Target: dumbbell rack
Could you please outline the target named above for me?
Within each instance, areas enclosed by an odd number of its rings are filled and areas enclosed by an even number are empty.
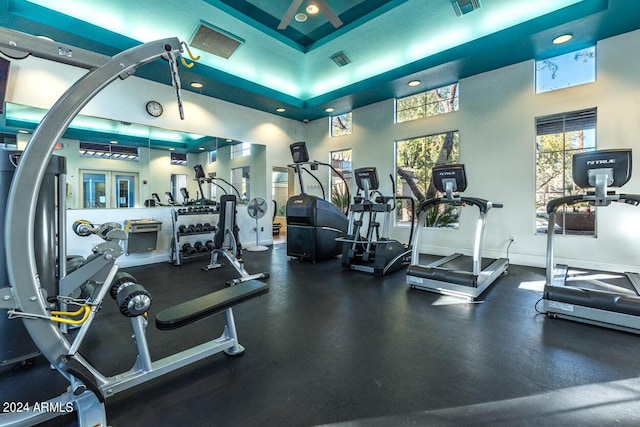
[[[218,215],[218,210],[210,206],[195,206],[191,207],[176,208],[172,209],[172,215],[173,235],[171,247],[170,260],[174,265],[181,265],[184,261],[195,258],[200,258],[204,256],[210,256],[210,250],[188,254],[183,253],[182,246],[185,243],[191,243],[194,241],[193,236],[200,236],[200,240],[213,240],[216,224],[213,223],[213,215]],[[201,224],[208,223],[212,226],[209,230],[190,231],[186,229],[189,225],[197,223]],[[202,236],[208,236],[208,239],[202,239]],[[205,218],[209,219],[205,221],[201,219]]]

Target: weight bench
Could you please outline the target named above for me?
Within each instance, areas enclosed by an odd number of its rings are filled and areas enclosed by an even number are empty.
[[[248,280],[240,283],[234,286],[223,289],[168,308],[158,313],[155,318],[157,328],[161,330],[172,330],[193,323],[206,317],[218,314],[240,303],[264,294],[268,292],[268,284],[255,280]]]

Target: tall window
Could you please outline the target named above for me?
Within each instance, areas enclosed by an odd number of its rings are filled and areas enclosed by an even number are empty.
[[[411,197],[418,200],[430,199],[437,196],[437,192],[431,178],[432,168],[436,165],[458,162],[459,138],[457,130],[443,133],[405,140],[397,141],[396,145],[397,185],[397,195]],[[458,209],[449,205],[440,205],[427,215],[427,222],[425,226],[457,228],[458,220]],[[403,201],[401,209],[397,209],[397,220],[399,224],[409,224],[412,220],[408,201]]]
[[[334,116],[331,116],[331,136],[333,137],[347,135],[352,134],[352,112],[346,113]]]
[[[344,182],[334,170],[331,171],[331,179],[330,196],[332,203],[345,212],[350,203],[349,191],[347,191],[347,184],[351,189],[352,173],[352,149],[344,149],[346,150],[332,151],[331,154],[331,164],[335,170],[341,174],[344,179]]]
[[[572,178],[572,156],[576,153],[596,149],[595,136],[596,132],[596,109],[585,110],[543,117],[536,119],[536,227],[538,233],[546,233],[548,228],[546,209],[547,202],[555,198],[575,194],[583,194],[585,190],[575,187]],[[568,234],[595,235],[595,209],[585,204],[561,208],[557,211],[555,229],[555,233]]]
[[[458,84],[454,83],[449,85],[401,98],[396,99],[396,122],[398,123],[451,112],[457,111],[459,107]]]
[[[242,143],[236,144],[231,147],[231,159],[234,159],[242,157],[250,156],[251,152],[251,143],[243,142],[245,143]]]
[[[588,48],[543,60],[536,61],[536,93],[541,93],[596,81],[596,50],[594,46]]]

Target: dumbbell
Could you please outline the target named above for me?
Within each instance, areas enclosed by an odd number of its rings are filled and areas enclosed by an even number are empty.
[[[202,231],[205,232],[210,232],[211,230],[211,224],[209,223],[206,223],[202,224]]]
[[[203,227],[201,223],[196,223],[194,227],[194,232],[199,233],[203,231]]]
[[[207,240],[205,243],[205,247],[210,251],[214,249],[214,242],[211,240]]]
[[[195,225],[193,224],[189,224],[187,228],[187,232],[190,233],[194,233],[195,231]]]
[[[192,255],[196,253],[196,249],[189,243],[185,243],[184,245],[183,243],[181,250],[184,255]]]
[[[208,250],[208,249],[201,241],[197,241],[194,245],[195,250],[200,253],[207,252]]]
[[[183,224],[179,226],[178,229],[181,234],[183,234],[187,232],[187,228],[186,225]]]

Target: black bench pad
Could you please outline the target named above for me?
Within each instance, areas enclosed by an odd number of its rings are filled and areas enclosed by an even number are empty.
[[[249,280],[234,286],[226,288],[174,306],[166,309],[158,313],[155,318],[157,328],[161,330],[169,330],[178,328],[192,323],[209,316],[217,314],[235,305],[268,292],[268,285],[258,280]]]

